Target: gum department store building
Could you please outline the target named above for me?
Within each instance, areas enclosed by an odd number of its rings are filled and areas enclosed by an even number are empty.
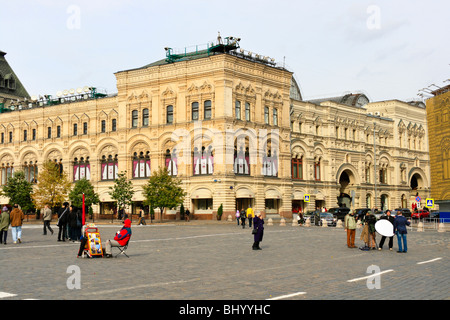
[[[134,204],[129,210],[135,213],[142,205],[141,187],[157,167],[166,166],[171,174],[180,178],[186,194],[184,206],[194,213],[194,219],[213,219],[222,203],[225,217],[251,205],[255,211],[288,217],[299,208],[303,212],[320,207],[332,208],[344,205],[354,208],[376,207],[380,209],[403,207],[411,208],[419,195],[424,200],[430,195],[430,166],[425,105],[420,102],[405,102],[397,100],[370,102],[364,94],[351,94],[320,100],[304,101],[292,72],[277,64],[272,59],[239,49],[239,39],[229,37],[190,52],[175,53],[173,49],[166,48],[166,58],[139,68],[117,72],[117,94],[102,94],[91,86],[60,92],[55,96],[30,97],[5,59],[5,52],[0,53],[0,182],[3,186],[15,170],[24,170],[28,181],[36,182],[42,163],[48,159],[57,162],[74,182],[84,177],[91,181],[102,202],[93,208],[97,217],[110,213],[115,204],[108,193],[118,173],[125,171],[135,187]],[[176,209],[165,212],[165,219],[179,219],[179,213]],[[304,195],[310,195],[310,202],[305,202]],[[8,199],[0,198],[0,203],[7,203]]]

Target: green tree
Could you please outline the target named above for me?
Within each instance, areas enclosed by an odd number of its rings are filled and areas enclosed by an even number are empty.
[[[108,189],[113,190],[109,193],[113,199],[117,201],[117,209],[119,210],[123,209],[128,206],[133,204],[132,198],[134,194],[133,186],[131,181],[127,180],[126,171],[118,174],[118,178],[114,180],[114,185]]]
[[[94,192],[94,188],[89,180],[84,178],[77,181],[74,186],[72,190],[69,194],[69,199],[73,205],[77,207],[82,208],[83,198],[83,192],[85,196],[85,207],[90,209],[93,204],[98,204],[100,200],[98,194]],[[85,212],[88,213],[88,211]]]
[[[67,196],[70,191],[72,184],[66,172],[61,172],[58,164],[51,161],[47,161],[43,163],[43,167],[38,177],[38,182],[32,196],[34,205],[38,208],[43,208],[47,203],[52,208],[63,203],[67,198]]]
[[[7,184],[3,188],[3,195],[9,198],[9,205],[17,204],[21,207],[24,212],[27,212],[35,208],[34,207],[31,196],[33,189],[32,184],[25,179],[25,175],[23,171],[16,171],[13,176],[8,179]]]
[[[161,213],[160,219],[162,220],[162,213],[164,212],[164,208],[172,208],[176,207],[182,203],[186,194],[181,187],[181,180],[173,177],[168,174],[168,170],[164,167],[160,167],[158,170],[153,172],[147,184],[143,186],[143,194],[145,199],[144,204],[149,205],[153,208],[159,208]]]

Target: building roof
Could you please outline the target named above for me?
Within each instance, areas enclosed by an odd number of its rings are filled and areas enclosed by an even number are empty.
[[[30,98],[30,96],[25,88],[22,84],[17,76],[5,58],[6,53],[0,50],[0,98],[13,99]]]
[[[322,102],[330,101],[333,102],[350,106],[361,107],[369,103],[369,100],[367,96],[361,93],[355,94],[349,93],[351,94],[346,94],[342,96],[333,97],[316,99],[306,101],[315,104],[319,104]]]

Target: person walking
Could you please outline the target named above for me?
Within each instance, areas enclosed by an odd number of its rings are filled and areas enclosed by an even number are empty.
[[[382,236],[380,241],[378,250],[380,250],[381,251],[383,246],[386,239],[387,238],[389,238],[388,246],[390,251],[392,251],[393,245],[393,236],[390,237]],[[390,210],[386,210],[386,215],[381,216],[380,219],[385,219],[389,221],[393,226],[395,219],[391,214]]]
[[[17,243],[17,242],[21,243],[22,233],[22,224],[24,219],[24,215],[23,211],[19,208],[18,204],[14,204],[13,210],[11,211],[10,216],[11,225],[12,231],[12,235],[13,243]]]
[[[10,216],[8,208],[5,206],[4,205],[0,218],[0,245],[2,242],[5,246],[7,243],[7,238],[8,230],[10,223]]]
[[[59,211],[58,214],[58,220],[57,225],[59,228],[58,236],[58,240],[56,241],[64,241],[68,238],[67,233],[67,225],[69,210],[69,203],[64,201],[63,206]]]
[[[240,212],[237,208],[235,216],[236,218],[237,224],[239,227],[240,216]]]
[[[261,217],[261,213],[257,212],[253,220],[253,224],[254,242],[252,248],[254,250],[261,250],[260,246],[259,245],[262,240],[263,240],[264,228],[264,221]]]
[[[408,220],[402,215],[401,211],[398,211],[397,215],[394,221],[394,232],[397,236],[398,244],[398,253],[402,253],[400,252],[406,253],[408,249],[407,246],[407,231],[406,226],[410,226],[410,220]],[[402,247],[402,243],[403,241],[403,245]]]
[[[145,213],[143,209],[141,208],[139,212],[139,218],[138,225],[146,225],[145,217]]]
[[[185,218],[188,223],[189,221],[190,216],[189,218],[190,215],[190,212],[188,208],[187,208],[185,212]]]
[[[344,221],[344,229],[347,233],[347,244],[348,248],[356,248],[355,244],[356,226],[356,221],[353,210],[351,211],[345,216]]]
[[[243,228],[245,228],[246,213],[243,207],[240,212],[240,216],[242,227]]]
[[[47,228],[51,233],[53,236],[53,232],[54,233],[50,225],[50,223],[52,219],[52,211],[47,204],[44,206],[43,213],[43,223],[44,221],[43,230],[43,235],[47,235]]]
[[[254,212],[251,206],[252,205],[250,205],[246,212],[249,224],[249,228],[253,227],[252,226],[252,221],[254,217]]]

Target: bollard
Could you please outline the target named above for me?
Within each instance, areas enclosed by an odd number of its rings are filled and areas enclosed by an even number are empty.
[[[230,222],[232,221],[232,216],[230,215],[228,215],[227,221]]]
[[[325,227],[323,228],[328,227],[326,219],[322,219],[322,227]]]
[[[342,228],[343,227],[342,220],[338,219],[336,226],[336,228]]]
[[[268,226],[272,226],[273,225],[273,221],[272,218],[269,218],[268,221]]]
[[[310,227],[311,225],[311,223],[310,218],[307,218],[305,222],[305,227]]]
[[[418,224],[417,229],[418,232],[424,232],[424,226],[423,222],[420,221]]]
[[[295,226],[298,224],[298,223],[296,219],[294,218],[293,217],[292,224],[290,225]]]
[[[286,226],[285,219],[283,216],[280,221],[280,226]]]
[[[445,232],[445,227],[444,223],[440,222],[442,223],[439,223],[438,230],[438,232]]]

